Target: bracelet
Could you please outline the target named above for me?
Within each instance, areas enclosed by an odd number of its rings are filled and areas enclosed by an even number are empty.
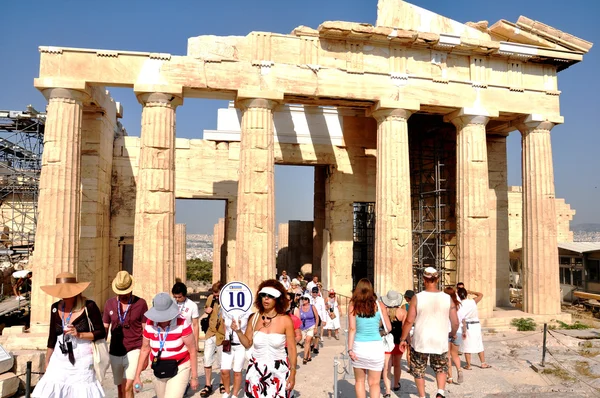
[[[349,348],[348,353],[353,352],[353,351],[354,350],[350,349]]]

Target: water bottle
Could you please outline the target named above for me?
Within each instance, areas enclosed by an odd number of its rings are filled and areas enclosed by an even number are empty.
[[[139,392],[141,388],[141,385],[137,383],[134,385],[135,390]]]

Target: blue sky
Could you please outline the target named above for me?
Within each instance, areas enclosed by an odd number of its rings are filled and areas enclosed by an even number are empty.
[[[316,29],[321,22],[329,20],[376,23],[377,0],[242,1],[238,0],[207,1],[177,0],[165,1],[143,0],[104,0],[97,3],[87,0],[3,1],[1,30],[3,59],[0,65],[0,109],[21,110],[29,103],[42,111],[46,105],[45,98],[31,85],[39,70],[39,45],[139,51],[165,52],[177,55],[185,55],[188,37],[202,35],[245,35],[254,30],[287,33],[302,24]],[[565,118],[565,124],[554,128],[552,132],[556,195],[566,199],[577,212],[573,224],[591,222],[600,223],[600,214],[597,209],[600,197],[599,151],[600,147],[599,107],[598,94],[600,90],[600,49],[594,47],[582,62],[560,73],[561,113]],[[492,24],[501,18],[514,22],[523,15],[600,45],[600,30],[597,18],[600,13],[600,0],[572,0],[568,2],[550,2],[546,0],[512,0],[494,1],[472,0],[415,0],[411,3],[461,22],[487,20]],[[313,169],[308,167],[277,166],[276,171],[276,218],[278,223],[291,219],[312,220]],[[188,138],[201,138],[203,129],[216,129],[216,110],[227,105],[222,101],[186,99],[185,105],[177,109],[177,136]],[[212,226],[225,210],[221,201],[177,201],[177,222],[187,222],[189,233],[212,233]],[[125,113],[123,122],[130,135],[139,135],[141,108],[131,90],[110,88],[113,97],[124,105]],[[514,131],[508,138],[509,185],[520,185],[520,134]]]

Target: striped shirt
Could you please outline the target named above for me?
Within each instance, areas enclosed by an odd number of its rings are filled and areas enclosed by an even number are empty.
[[[189,352],[183,341],[183,337],[192,334],[192,327],[186,320],[178,317],[171,323],[169,332],[168,332],[160,359],[172,359],[177,360],[180,364],[189,360],[190,356]],[[151,362],[157,356],[160,347],[159,332],[159,328],[152,322],[148,319],[142,335],[149,340],[151,350],[150,357]],[[165,330],[160,327],[160,333],[162,339],[165,335]]]

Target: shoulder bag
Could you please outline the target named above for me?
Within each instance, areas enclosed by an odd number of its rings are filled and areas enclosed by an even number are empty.
[[[211,314],[206,314],[208,315],[200,319],[200,327],[203,333],[207,334],[205,333],[208,331],[210,323],[210,318],[212,314],[212,311]],[[210,307],[213,308],[215,303],[214,296],[212,297]]]
[[[392,352],[395,346],[394,343],[394,337],[390,332],[387,327],[385,320],[383,318],[383,312],[381,308],[381,304],[378,300],[377,303],[381,316],[383,326],[385,333],[382,337],[383,344],[384,348],[384,351],[387,353]]]
[[[93,350],[93,361],[94,369],[97,380],[101,383],[103,382],[106,373],[110,365],[110,359],[108,347],[107,343],[105,338],[99,340],[91,342]],[[88,312],[87,307],[88,306],[84,307],[90,330],[92,333],[94,330],[93,324],[91,321]]]

